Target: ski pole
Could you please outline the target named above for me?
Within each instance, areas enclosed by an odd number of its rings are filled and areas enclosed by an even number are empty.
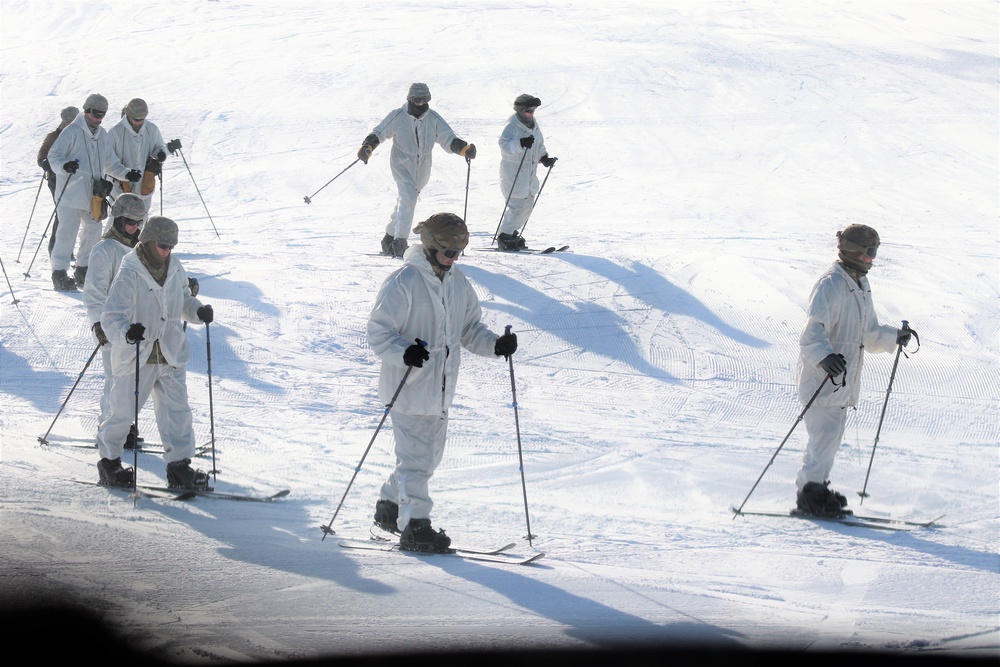
[[[803,418],[805,414],[819,395],[821,390],[828,380],[832,381],[832,376],[827,374],[811,398],[800,413],[790,429],[774,453],[741,505],[737,508],[733,509],[734,517],[741,514],[742,510],[766,472],[773,463],[777,455],[781,450],[798,424]]]
[[[135,398],[134,411],[134,421],[133,425],[137,435],[139,433],[138,426],[140,383],[140,344],[144,337],[140,336],[135,341],[136,354],[135,359],[135,389],[134,394]],[[133,498],[134,502],[138,495],[137,486],[137,475],[138,467],[137,463],[139,446],[138,441],[133,449]]]
[[[523,151],[520,162],[507,197],[505,203],[498,225],[491,243],[495,243],[505,214],[520,172],[529,148],[526,146]]]
[[[30,277],[30,270],[36,258],[42,244],[47,235],[49,228],[56,216],[59,204],[68,185],[74,174],[70,174],[65,183],[57,199],[56,200],[54,209],[44,230],[34,254],[30,263],[24,274],[25,279]]]
[[[182,157],[182,159],[195,187],[199,197],[205,209],[209,219],[218,238],[221,238],[209,212],[208,208],[200,191],[180,146],[177,144],[176,149],[177,153]]]
[[[463,211],[463,221],[467,222],[467,208],[468,202],[469,186],[471,174],[471,159],[466,158],[467,166],[467,178],[465,190],[465,203]]]
[[[311,204],[312,198],[338,178],[360,160],[360,158],[356,158],[351,164],[346,167],[340,172],[310,196],[305,196],[304,200],[306,204]]]
[[[14,296],[14,292],[7,273],[4,266],[2,262],[2,258],[0,258],[0,266],[3,270],[3,273],[9,289],[15,306],[19,303],[19,300]]]
[[[365,450],[358,464],[355,469],[347,487],[336,508],[332,518],[328,524],[320,527],[324,534],[321,541],[324,541],[327,535],[335,534],[332,526],[341,509],[346,498],[373,444],[398,396],[403,388],[408,377],[414,366],[409,365],[391,399],[385,408],[382,417]],[[426,347],[426,342],[416,339],[417,344]]]
[[[509,367],[512,395],[512,405],[514,410],[515,424],[518,451],[519,469],[520,473],[527,531],[526,539],[529,541],[529,546],[533,546],[531,542],[536,536],[531,533],[523,458],[522,446],[519,426],[518,405],[516,395],[516,388],[513,364],[513,358],[510,354],[507,358]],[[505,333],[510,333],[511,329],[511,325],[505,325]]]
[[[549,166],[547,170],[544,178],[538,192],[533,200],[531,208],[528,212],[528,216],[525,220],[518,233],[523,237],[523,230],[526,226],[528,220],[533,212],[539,198],[550,174],[553,166]]]
[[[870,497],[866,492],[876,448],[880,438],[880,434],[888,403],[890,394],[896,373],[900,357],[903,350],[903,344],[897,345],[897,349],[888,384],[875,437],[864,484],[862,491],[858,492],[861,498],[859,505],[863,504],[864,498]],[[903,330],[909,329],[909,324],[907,320],[902,320],[902,326]]]
[[[59,409],[49,428],[44,435],[39,437],[38,440],[41,445],[49,445],[47,438],[68,401],[88,368],[92,362],[101,346],[99,343],[95,348],[70,390]]]
[[[208,387],[209,393],[209,405],[210,427],[212,458],[212,470],[213,480],[216,479],[217,470],[216,465],[215,435],[214,430],[214,414],[212,384],[211,357],[210,332],[210,323],[206,322],[206,340],[207,362]]]
[[[45,174],[43,173],[30,215],[26,227],[17,258],[14,263],[20,263],[20,258],[30,225],[38,200],[42,186],[45,181]]]

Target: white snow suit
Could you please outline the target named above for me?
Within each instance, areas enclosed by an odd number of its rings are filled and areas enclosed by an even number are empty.
[[[847,365],[846,373],[836,378],[838,382],[846,380],[846,386],[840,387],[827,382],[803,418],[809,437],[796,483],[800,492],[807,482],[823,483],[827,481],[843,437],[847,408],[856,405],[860,392],[860,380],[865,352],[885,352],[895,350],[898,328],[879,324],[875,312],[868,280],[862,275],[859,286],[839,262],[835,262],[820,278],[813,288],[807,311],[807,321],[800,338],[800,352],[798,362],[798,396],[803,405],[807,404],[827,376],[819,363],[830,354],[843,354]]]
[[[108,132],[112,150],[124,166],[129,169],[137,169],[144,174],[147,161],[150,157],[154,157],[161,151],[166,152],[166,147],[160,131],[157,126],[148,120],[144,121],[138,132],[133,129],[127,116],[122,116],[121,120]],[[130,184],[131,192],[141,197],[146,207],[147,219],[153,194],[142,195],[140,189],[141,179],[138,183]],[[123,193],[122,183],[116,179],[112,195],[115,199]]]
[[[461,270],[455,265],[439,280],[419,243],[406,250],[403,266],[386,279],[379,292],[367,326],[368,344],[382,360],[379,384],[379,398],[385,404],[389,403],[408,369],[403,360],[404,351],[418,339],[426,342],[430,358],[419,368],[413,366],[391,412],[397,462],[395,469],[382,488],[380,497],[399,504],[399,529],[405,528],[411,518],[429,518],[433,504],[429,495],[429,481],[441,459],[445,444],[449,408],[454,398],[462,348],[484,357],[495,357],[495,346],[498,335],[481,322],[481,309],[477,295]]]
[[[435,111],[428,108],[418,119],[407,112],[408,105],[404,104],[400,109],[392,110],[372,131],[382,145],[387,139],[393,139],[390,157],[390,168],[398,190],[397,202],[385,232],[395,238],[408,238],[412,226],[416,203],[420,192],[429,181],[431,173],[433,144],[438,143],[447,153],[452,153],[451,144],[457,137],[446,121]]]
[[[96,244],[91,252],[88,272],[82,295],[82,300],[87,310],[87,322],[92,324],[100,322],[109,291],[123,259],[133,249],[114,238],[103,238]],[[113,377],[111,362],[111,347],[110,343],[101,347],[101,352],[104,369],[104,389],[100,402],[100,425],[107,417]]]
[[[93,246],[101,236],[102,226],[100,220],[95,220],[91,212],[94,180],[99,180],[106,174],[124,180],[129,170],[121,164],[112,150],[107,132],[101,126],[92,132],[86,123],[86,116],[82,113],[59,134],[48,153],[49,162],[56,176],[56,196],[59,201],[57,213],[59,224],[50,258],[52,270],[69,270],[75,237],[79,236],[79,244],[76,253],[78,267],[87,266]],[[64,164],[73,160],[79,160],[78,170],[73,174],[68,174],[63,168]]]
[[[185,366],[190,357],[182,320],[198,323],[197,311],[203,304],[191,294],[184,268],[176,257],[171,256],[164,285],[160,286],[142,263],[135,249],[123,257],[118,274],[110,288],[101,320],[103,328],[110,342],[113,379],[108,415],[99,427],[98,444],[101,457],[111,459],[121,456],[130,425],[135,417],[136,363],[136,345],[127,342],[125,336],[132,323],[140,323],[147,327],[138,348],[139,367],[139,409],[151,394],[158,428],[165,451],[164,459],[168,463],[195,456],[195,444],[185,378]],[[164,363],[158,363],[150,356],[156,342]]]
[[[539,181],[537,177],[537,168],[540,160],[547,152],[539,125],[536,120],[534,129],[526,127],[514,113],[508,120],[498,142],[501,150],[500,177],[500,188],[507,206],[498,233],[510,234],[521,229],[530,215],[534,199],[539,189]],[[533,135],[534,141],[531,147],[526,149],[520,145],[520,139]]]

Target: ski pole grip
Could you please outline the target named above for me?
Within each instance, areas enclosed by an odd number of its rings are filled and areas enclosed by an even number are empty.
[[[909,323],[907,320],[903,319],[902,322],[902,328],[905,330],[909,329]]]
[[[512,327],[513,326],[508,324],[508,325],[505,326],[505,334],[509,334],[511,331]]]

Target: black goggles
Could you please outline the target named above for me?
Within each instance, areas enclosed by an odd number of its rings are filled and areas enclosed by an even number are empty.
[[[94,109],[89,109],[84,112],[96,118],[102,118],[106,116],[107,111],[101,111]]]
[[[442,255],[449,259],[454,259],[459,256],[462,252],[462,250],[454,249],[446,249],[441,251]]]

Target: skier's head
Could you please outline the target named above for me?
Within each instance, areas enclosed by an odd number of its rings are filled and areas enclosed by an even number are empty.
[[[869,272],[881,241],[878,232],[871,227],[861,224],[850,224],[842,230],[837,232],[838,246],[838,255],[841,262],[847,267],[863,274]]]
[[[102,122],[109,108],[108,100],[102,95],[95,93],[91,93],[86,99],[84,103],[83,108],[88,125],[95,130]]]
[[[424,114],[429,107],[429,102],[431,99],[429,88],[426,83],[413,83],[410,87],[407,96],[407,101],[408,113],[413,116],[418,118]]]
[[[111,212],[113,219],[113,226],[120,232],[130,237],[138,234],[138,227],[145,217],[146,211],[143,200],[137,195],[132,193],[124,193],[117,199],[112,207]]]
[[[79,109],[76,107],[70,106],[63,109],[60,114],[61,124],[64,127],[71,123],[76,118],[79,113]]]
[[[534,113],[537,107],[541,105],[540,98],[525,93],[518,96],[513,103],[513,107],[519,120],[526,125],[532,126],[534,121]]]
[[[420,235],[421,242],[429,260],[434,267],[443,271],[448,271],[457,257],[468,246],[469,234],[465,221],[454,213],[437,213],[415,226],[414,231]]]
[[[135,98],[130,100],[123,110],[123,115],[127,116],[130,122],[134,126],[141,126],[148,113],[148,107],[146,102],[140,98]]]

